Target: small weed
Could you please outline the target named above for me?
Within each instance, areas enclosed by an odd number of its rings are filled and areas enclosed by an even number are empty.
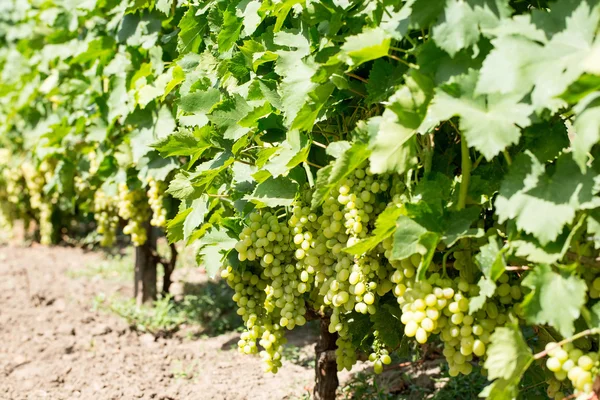
[[[207,281],[209,282],[203,283],[201,287],[195,288],[194,293],[184,296],[183,300],[177,303],[176,308],[185,318],[190,323],[194,323],[202,326],[205,330],[203,334],[215,336],[230,331],[237,331],[241,330],[243,323],[242,318],[236,314],[237,306],[232,300],[233,290],[223,281]]]
[[[192,362],[186,365],[186,363],[182,360],[175,360],[172,370],[173,377],[177,379],[181,379],[190,380],[194,378],[198,369],[198,365],[197,362]]]
[[[152,306],[138,306],[134,299],[126,299],[115,297],[108,299],[102,293],[93,299],[93,310],[103,309],[110,311],[125,319],[132,328],[138,331],[151,333],[157,336],[169,336],[180,328],[182,324],[195,325],[203,328],[205,334],[218,335],[228,331],[239,330],[242,326],[242,320],[236,313],[236,307],[231,298],[230,288],[223,283],[210,282],[196,295],[187,295],[180,301],[176,301],[170,296],[165,296],[154,302]],[[193,337],[190,332],[187,337]]]
[[[394,395],[387,393],[384,389],[379,387],[372,373],[359,372],[344,386],[339,389],[339,398],[345,400],[388,400],[397,399]]]
[[[289,345],[284,347],[282,357],[284,360],[289,361],[297,365],[304,367],[315,368],[315,361],[314,357],[307,357],[303,355],[300,347]]]
[[[103,296],[97,296],[94,300],[94,307],[97,309],[104,309],[112,312],[124,318],[132,328],[138,331],[151,333],[158,336],[165,336],[174,332],[186,319],[175,308],[175,304],[169,296],[160,299],[154,302],[153,306],[138,306],[134,299],[129,299],[115,298],[107,299]]]
[[[133,275],[133,255],[131,249],[127,249],[126,253],[112,256],[96,264],[88,264],[85,268],[79,269],[71,269],[67,271],[67,275],[71,278],[90,278],[99,277],[106,280],[125,281],[130,280]]]

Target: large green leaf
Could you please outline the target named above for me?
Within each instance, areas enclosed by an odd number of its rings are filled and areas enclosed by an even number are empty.
[[[570,154],[563,154],[557,161],[554,173],[550,174],[531,152],[527,151],[515,159],[508,174],[502,184],[499,195],[495,204],[500,223],[508,219],[514,219],[519,228],[535,236],[543,246],[557,239],[566,224],[570,224],[574,220],[577,210],[595,207],[598,200],[593,196],[594,190],[594,178],[591,173],[583,174],[572,158]]]
[[[536,266],[533,270],[523,281],[523,285],[533,290],[525,297],[523,304],[524,315],[530,323],[541,324],[548,324],[555,328],[565,337],[573,336],[574,328],[574,321],[580,316],[581,308],[585,304],[587,286],[583,280],[575,276],[564,276],[555,272],[548,266],[543,264]]]

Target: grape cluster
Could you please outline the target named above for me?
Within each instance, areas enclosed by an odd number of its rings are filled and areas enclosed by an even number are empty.
[[[383,343],[378,339],[379,333],[376,329],[373,333],[375,338],[372,348],[373,348],[373,352],[368,357],[369,361],[373,363],[374,372],[377,374],[383,372],[383,365],[389,365],[392,361],[388,351],[385,347]]]
[[[135,246],[141,246],[147,241],[147,233],[144,225],[149,217],[150,213],[146,196],[143,190],[139,189],[130,190],[125,182],[118,185],[118,195],[119,199],[118,208],[118,216],[127,221],[126,225],[123,229],[123,233],[127,235],[131,235],[131,239]]]
[[[257,353],[259,345],[265,349],[262,353],[269,371],[276,371],[279,367],[285,328],[290,329],[305,322],[306,300],[314,307],[329,313],[329,332],[338,334],[336,355],[338,370],[351,369],[358,359],[349,324],[351,313],[376,314],[379,298],[392,291],[402,311],[401,319],[406,337],[414,337],[418,343],[426,343],[432,335],[439,335],[444,345],[443,352],[449,364],[451,376],[472,372],[474,362],[484,359],[493,329],[506,322],[510,315],[516,313],[515,304],[522,296],[518,282],[511,282],[506,273],[499,278],[496,293],[476,312],[470,313],[470,299],[480,293],[472,273],[472,249],[451,249],[454,258],[452,278],[436,264],[429,265],[429,278],[418,281],[416,277],[422,256],[416,254],[404,260],[392,260],[393,237],[388,238],[371,250],[356,256],[344,250],[371,236],[378,215],[388,208],[404,207],[404,186],[398,177],[373,176],[364,164],[347,177],[326,196],[321,206],[315,209],[310,207],[312,193],[307,191],[287,210],[255,211],[248,215],[235,248],[241,265],[235,268],[228,266],[222,273],[236,292],[234,297],[247,328],[239,343],[240,350],[246,353]],[[370,358],[377,373],[392,360],[387,351],[376,336]],[[486,242],[482,239],[481,243],[473,242],[474,247]]]
[[[152,211],[152,217],[150,224],[157,227],[165,227],[167,216],[167,212],[164,206],[164,193],[166,189],[164,182],[155,179],[149,176],[147,180],[149,188],[147,193],[149,204]]]
[[[312,194],[309,190],[286,212],[254,212],[249,214],[235,246],[239,260],[245,270],[240,274],[230,266],[226,268],[223,275],[236,292],[234,297],[247,328],[239,347],[244,352],[255,352],[256,340],[260,338],[259,345],[266,349],[263,357],[267,362],[267,368],[272,371],[278,368],[284,328],[291,329],[305,323],[306,305],[308,299],[316,309],[323,307],[331,310],[329,331],[338,333],[337,363],[339,369],[350,369],[356,362],[357,356],[349,330],[347,316],[354,311],[366,314],[375,314],[377,297],[389,292],[393,286],[389,278],[394,268],[385,260],[383,247],[379,246],[367,255],[354,256],[342,250],[367,237],[374,224],[377,215],[386,207],[387,203],[378,201],[378,195],[390,189],[389,176],[377,177],[368,172],[365,165],[346,178],[325,200],[319,209],[312,210],[309,206]],[[389,358],[380,348],[381,364]],[[403,187],[396,185],[395,192],[400,193]],[[254,298],[248,297],[249,291]]]
[[[557,343],[552,342],[545,345],[549,356],[546,362],[547,368],[554,373],[556,380],[561,382],[568,379],[574,388],[576,394],[591,394],[594,378],[597,372],[599,358],[598,353],[594,352],[586,353],[580,349],[575,347],[574,343],[568,343],[558,347]],[[560,392],[560,386],[551,382],[548,388],[548,395],[555,399],[564,398],[564,393]]]
[[[15,220],[19,217],[20,194],[21,195],[19,188],[22,186],[22,175],[19,168],[12,168],[7,165],[2,165],[2,173],[0,177],[0,227],[4,228],[11,229]]]
[[[115,242],[116,236],[116,231],[118,227],[119,220],[118,211],[118,198],[107,195],[102,189],[95,191],[94,198],[94,218],[97,223],[97,232],[100,236],[100,245],[106,247],[110,246]]]
[[[283,327],[276,322],[277,317],[274,313],[268,312],[264,306],[267,296],[266,290],[268,286],[267,281],[248,270],[240,273],[229,266],[222,271],[221,275],[235,291],[233,298],[238,307],[237,313],[242,317],[246,327],[238,343],[239,350],[246,354],[255,354],[259,352],[257,345],[257,340],[264,350],[259,353],[265,365],[265,371],[276,373],[281,366],[281,358],[283,350],[283,346],[286,342],[283,332]]]
[[[54,196],[48,197],[44,197],[44,187],[47,180],[51,178],[50,164],[46,162],[41,163],[39,169],[28,162],[24,162],[21,167],[27,190],[30,206],[33,211],[37,213],[40,233],[40,243],[47,245],[51,244],[53,240],[54,228],[52,222],[52,216],[54,208],[53,204],[56,200]]]
[[[280,220],[277,215],[270,212],[252,212],[247,219],[247,225],[242,230],[235,246],[239,261],[243,263],[247,269],[240,276],[230,266],[223,273],[236,292],[234,299],[239,307],[238,312],[244,320],[247,329],[238,345],[243,353],[256,352],[256,340],[260,338],[259,344],[264,348],[261,354],[269,372],[276,372],[281,364],[281,346],[285,343],[284,328],[291,329],[305,324],[306,305],[303,295],[308,289],[307,278],[297,266],[294,257],[295,250],[292,246],[291,230],[287,225],[287,219]],[[251,269],[257,273],[249,273]]]
[[[472,361],[476,358],[485,358],[486,348],[490,341],[490,336],[495,327],[505,323],[509,313],[513,312],[512,304],[521,297],[519,284],[510,285],[508,275],[504,274],[499,278],[499,285],[492,299],[488,299],[482,309],[470,314],[470,298],[477,295],[479,290],[478,286],[462,277],[451,279],[434,272],[425,280],[416,282],[415,273],[421,260],[419,254],[400,261],[392,261],[392,265],[396,268],[390,279],[394,286],[393,291],[402,310],[401,322],[405,325],[405,336],[414,337],[418,343],[426,343],[432,334],[439,334],[444,346],[443,353],[448,362],[450,375],[469,374],[472,370]],[[460,270],[464,267],[464,256],[467,252],[455,251]],[[384,242],[384,247],[390,247],[389,243]]]
[[[384,210],[388,203],[378,200],[378,195],[390,188],[389,177],[385,176],[374,177],[364,165],[345,179],[336,191],[326,198],[322,206],[322,214],[318,218],[316,250],[318,245],[324,243],[329,252],[325,252],[321,257],[320,285],[319,292],[323,304],[332,309],[329,328],[330,332],[337,332],[339,336],[337,340],[338,349],[337,356],[338,370],[350,369],[357,359],[346,318],[349,313],[354,311],[364,314],[375,314],[377,297],[389,292],[393,286],[389,279],[393,269],[384,257],[384,247],[380,246],[366,254],[354,256],[343,251],[344,248],[352,246],[369,235],[378,214]]]

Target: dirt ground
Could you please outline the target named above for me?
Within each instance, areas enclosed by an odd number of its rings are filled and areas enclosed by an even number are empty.
[[[194,340],[182,336],[165,339],[133,332],[121,318],[92,308],[93,299],[99,293],[127,295],[131,293],[131,284],[109,280],[73,278],[73,272],[103,260],[101,255],[72,248],[20,247],[0,247],[0,400],[33,399],[213,399],[262,399],[299,399],[309,390],[314,379],[314,369],[286,362],[277,375],[263,374],[259,357],[244,356],[231,348],[238,338],[236,333]],[[312,343],[303,343],[308,349]]]

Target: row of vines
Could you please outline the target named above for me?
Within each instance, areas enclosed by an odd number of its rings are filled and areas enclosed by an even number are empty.
[[[336,370],[350,369],[365,354],[378,374],[399,354],[431,342],[442,350],[450,375],[485,373],[491,383],[480,396],[492,399],[533,398],[532,388],[544,387],[549,398],[598,398],[600,298],[600,146],[600,6],[596,0],[375,0],[239,0],[188,1],[178,0],[8,0],[0,3],[0,220],[7,225],[17,219],[37,221],[41,243],[53,243],[85,222],[97,226],[95,240],[110,247],[120,229],[139,250],[154,243],[159,230],[171,241],[197,247],[197,259],[212,276],[219,274],[231,287],[246,328],[238,344],[241,352],[261,355],[267,372],[279,370],[287,331],[318,318],[323,329],[318,347],[316,399],[332,399],[337,385]],[[152,247],[142,255],[158,260]]]

